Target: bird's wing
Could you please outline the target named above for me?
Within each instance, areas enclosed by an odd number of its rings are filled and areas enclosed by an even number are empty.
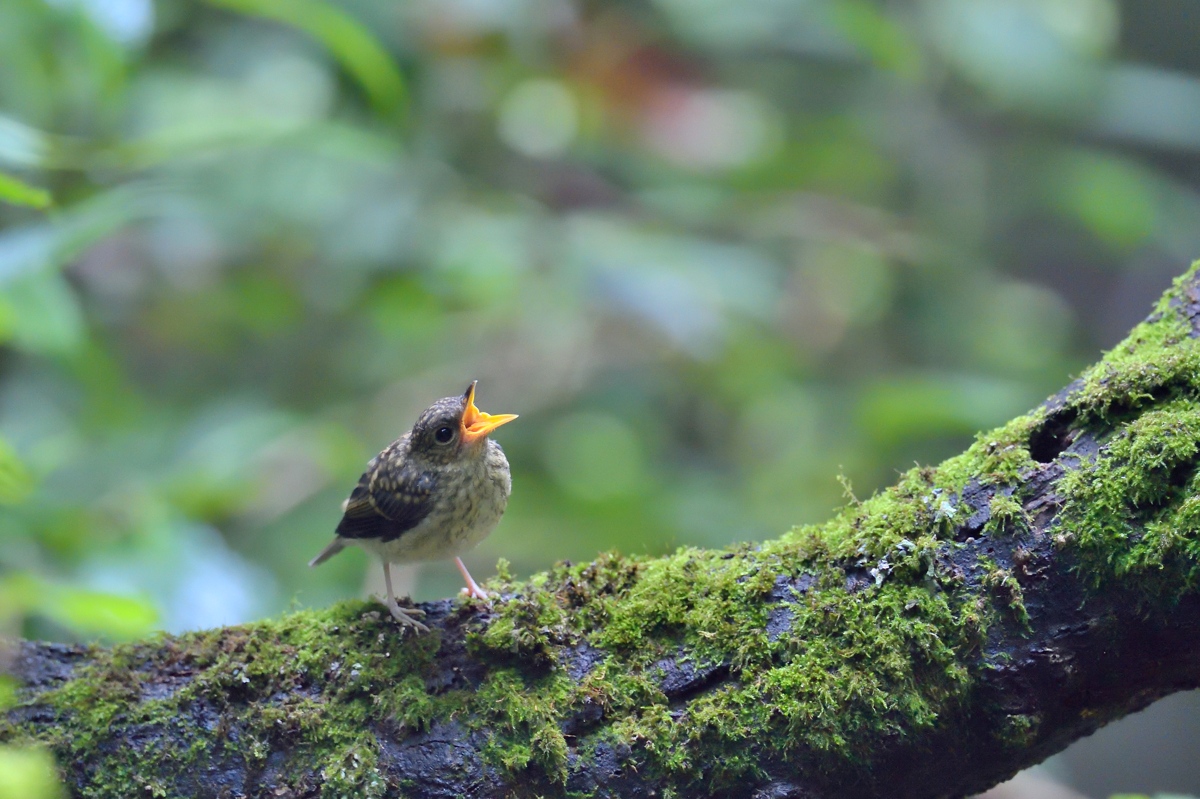
[[[345,504],[344,515],[335,532],[343,538],[377,538],[385,542],[393,540],[420,523],[432,509],[432,496],[436,478],[431,474],[405,465],[385,452],[371,462]]]

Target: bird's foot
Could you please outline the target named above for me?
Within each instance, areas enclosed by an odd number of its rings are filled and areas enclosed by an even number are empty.
[[[384,602],[393,618],[403,626],[415,628],[416,632],[429,632],[429,627],[416,619],[426,615],[422,609],[418,608],[403,608],[394,602]]]
[[[492,597],[478,585],[471,576],[465,565],[459,557],[455,557],[455,562],[463,578],[466,587],[460,590],[460,594],[464,594],[469,598],[475,598],[484,600],[486,602]]]
[[[459,593],[469,598],[482,599],[480,600],[488,601],[498,595],[487,592],[476,584],[460,589]]]

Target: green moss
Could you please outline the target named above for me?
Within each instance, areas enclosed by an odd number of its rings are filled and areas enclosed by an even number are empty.
[[[1026,749],[1036,743],[1041,720],[1037,714],[1010,714],[1005,717],[995,730],[994,736],[1001,745],[1012,750]]]
[[[1200,503],[1196,499],[1200,486],[1196,473],[1196,462],[1200,449],[1200,409],[1192,399],[1180,398],[1165,403],[1130,421],[1115,433],[1094,463],[1065,477],[1061,487],[1067,499],[1062,512],[1062,526],[1073,532],[1073,541],[1083,554],[1095,584],[1110,576],[1143,578],[1143,584],[1159,593],[1194,587],[1200,577]]]
[[[474,727],[486,733],[485,758],[516,776],[528,779],[544,779],[560,783],[566,780],[567,744],[557,724],[569,705],[572,689],[570,681],[562,674],[530,679],[518,669],[502,668],[492,672],[477,691],[472,704],[477,713],[471,720]],[[525,773],[531,768],[536,768],[532,774]]]
[[[988,535],[997,535],[1003,533],[1014,533],[1026,530],[1030,522],[1029,517],[1020,501],[1012,495],[997,492],[991,499],[989,504],[990,518],[983,528],[983,532]]]
[[[182,765],[209,761],[219,754],[206,743],[182,750],[165,734],[162,745],[141,752],[111,752],[102,742],[112,723],[161,726],[165,731],[201,703],[219,713],[221,729],[212,747],[234,746],[251,769],[262,766],[283,740],[303,751],[296,768],[317,767],[324,796],[370,794],[381,785],[372,726],[384,720],[403,729],[423,730],[438,719],[459,718],[484,739],[484,758],[524,786],[564,785],[568,772],[568,743],[561,720],[588,702],[621,721],[601,730],[615,741],[639,745],[650,767],[675,776],[684,786],[701,776],[729,786],[756,773],[762,729],[783,753],[803,744],[832,758],[868,758],[876,736],[925,729],[960,696],[971,680],[960,659],[979,643],[981,631],[970,607],[928,585],[931,561],[921,555],[928,542],[899,545],[891,551],[892,565],[877,583],[851,592],[843,569],[828,569],[810,592],[789,595],[790,628],[773,637],[766,632],[770,603],[744,601],[747,594],[761,600],[775,590],[777,578],[794,579],[798,545],[794,540],[721,553],[684,549],[668,558],[638,563],[608,555],[592,564],[559,567],[540,579],[541,588],[494,604],[494,617],[470,633],[470,652],[494,664],[478,689],[429,692],[425,678],[439,642],[436,636],[402,637],[373,606],[353,603],[273,621],[97,652],[96,664],[41,700],[63,715],[50,744],[76,762],[99,760],[107,777],[85,795],[126,796],[132,787],[111,775],[175,774]],[[698,667],[724,663],[738,679],[675,708],[662,690],[660,659],[685,657]],[[570,679],[553,653],[580,643],[608,653],[579,679]],[[176,691],[161,699],[141,701],[150,671],[170,665],[191,675]]]
[[[1023,590],[1019,582],[1010,570],[1001,568],[989,558],[980,558],[980,564],[985,570],[982,583],[1002,597],[1008,607],[1022,623],[1028,625],[1029,621],[1029,616],[1025,606]]]
[[[1104,359],[1086,372],[1082,378],[1083,385],[1071,404],[1087,417],[1106,419],[1117,418],[1157,400],[1164,389],[1194,388],[1200,356],[1195,340],[1190,338],[1190,321],[1177,311],[1179,304],[1189,301],[1184,289],[1195,280],[1197,264],[1190,271],[1176,280],[1174,286],[1158,302],[1154,314],[1146,321],[1134,328],[1126,339],[1105,355]]]
[[[82,791],[85,796],[112,797],[167,790],[157,775],[185,774],[188,764],[201,764],[230,751],[250,770],[259,769],[282,740],[306,755],[303,771],[313,768],[323,775],[323,796],[371,795],[385,783],[376,768],[377,750],[369,723],[386,718],[399,725],[419,728],[456,707],[455,697],[431,697],[425,690],[419,676],[431,666],[438,636],[399,639],[390,618],[385,621],[374,607],[355,601],[318,613],[299,613],[276,620],[95,651],[94,662],[62,686],[37,700],[58,714],[60,721],[42,735],[66,764],[75,763],[83,774],[100,765],[103,778]],[[115,724],[139,726],[152,741],[143,749],[105,747],[107,733]],[[195,712],[217,720],[212,735],[188,744]],[[152,682],[154,674],[178,674],[174,681]],[[19,737],[29,732],[13,726],[6,734]]]
[[[387,793],[388,784],[386,776],[378,767],[378,749],[374,736],[364,731],[354,743],[345,746],[336,752],[332,752],[324,759],[325,763],[320,773],[323,780],[321,794],[324,799],[375,799]]]
[[[470,636],[469,643],[476,652],[482,655],[507,656],[539,669],[551,668],[555,663],[557,647],[567,643],[572,636],[567,624],[567,614],[554,595],[544,591],[533,591],[516,595],[512,599],[497,606],[499,614],[485,629]]]
[[[589,637],[593,645],[616,653],[581,685],[605,709],[624,711],[612,729],[620,739],[651,755],[655,766],[683,780],[702,772],[711,783],[731,785],[754,776],[762,741],[776,742],[782,754],[798,743],[834,758],[867,759],[880,737],[928,727],[962,696],[971,680],[961,660],[980,643],[982,631],[974,609],[928,587],[928,536],[919,543],[901,541],[890,553],[892,564],[877,584],[857,592],[845,589],[846,572],[827,569],[818,586],[780,607],[790,615],[791,628],[771,639],[766,630],[771,604],[760,601],[775,588],[777,577],[794,578],[797,549],[811,554],[821,545],[803,534],[790,541],[722,553],[683,549],[672,556],[644,564],[637,582],[624,595],[607,602],[607,623]],[[697,664],[726,662],[737,679],[674,709],[660,688],[654,662],[683,648]]]

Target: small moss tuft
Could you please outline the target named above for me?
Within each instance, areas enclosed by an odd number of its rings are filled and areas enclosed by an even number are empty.
[[[1031,521],[1022,504],[1019,500],[1010,494],[998,491],[991,499],[989,503],[990,518],[982,530],[987,535],[1016,534],[1027,530]]]
[[[481,631],[470,635],[469,643],[477,654],[507,657],[532,669],[546,670],[554,666],[557,658],[556,651],[573,637],[567,622],[567,614],[552,593],[545,591],[528,591],[516,595],[497,605],[498,615]]]
[[[1025,749],[1036,743],[1041,720],[1037,714],[1010,714],[1005,717],[994,733],[995,739],[1004,747],[1015,750]]]
[[[1008,607],[1022,623],[1028,626],[1029,616],[1025,606],[1023,590],[1018,580],[1011,571],[1001,568],[988,558],[980,558],[980,565],[986,570],[982,581],[984,585],[995,592],[1004,599]]]

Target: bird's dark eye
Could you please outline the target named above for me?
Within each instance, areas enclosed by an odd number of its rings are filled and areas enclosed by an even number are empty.
[[[454,432],[452,428],[447,426],[442,426],[435,433],[435,440],[441,444],[447,444],[454,438]]]

